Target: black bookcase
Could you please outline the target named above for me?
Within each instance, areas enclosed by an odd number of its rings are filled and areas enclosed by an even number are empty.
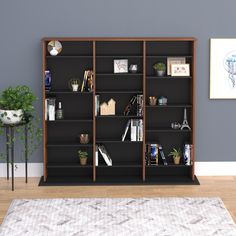
[[[44,100],[52,96],[58,102],[62,102],[64,113],[64,120],[43,121],[44,139],[44,175],[41,181],[41,185],[72,184],[176,184],[180,183],[187,184],[193,184],[197,182],[194,172],[194,151],[192,151],[192,158],[191,165],[187,166],[182,162],[178,165],[174,165],[173,160],[168,155],[173,147],[183,147],[184,143],[190,143],[194,146],[194,92],[195,38],[43,38],[43,80],[44,82],[44,70],[50,70],[52,75],[52,87],[50,91],[45,91],[43,82],[43,105],[45,113]],[[154,73],[153,64],[157,62],[167,63],[167,57],[185,57],[187,62],[190,66],[190,76],[184,77],[173,77],[169,76],[157,77]],[[147,143],[161,143],[168,163],[165,167],[161,162],[156,166],[146,166],[145,155]],[[93,70],[94,76],[93,80],[94,88],[92,92],[71,92],[68,85],[69,78],[78,77],[82,83],[84,70]],[[143,141],[131,141],[127,139],[121,142],[121,137],[128,119],[143,119]],[[125,117],[123,113],[125,107],[133,95],[143,94],[144,106],[143,117],[138,117],[134,112]],[[95,95],[100,95],[100,103],[107,101],[112,97],[116,102],[116,114],[107,116],[95,115]],[[138,69],[137,73],[114,74],[113,67],[113,59],[128,59],[129,64],[138,64]],[[99,155],[99,165],[95,166],[95,153],[97,144],[104,144],[112,160],[112,166],[107,166],[103,158]],[[183,122],[183,109],[187,108],[188,121],[192,130],[172,130],[169,124],[174,121]],[[62,44],[62,52],[57,56],[51,56],[47,50],[47,43],[52,40],[59,40]],[[148,106],[148,96],[164,96],[168,97],[168,106]],[[77,152],[80,149],[86,150],[89,155],[87,166],[80,166]],[[90,143],[85,145],[78,143],[77,136],[81,133],[88,133],[90,137]]]

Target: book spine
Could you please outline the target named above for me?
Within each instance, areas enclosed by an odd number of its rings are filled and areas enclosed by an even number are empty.
[[[127,121],[129,122],[127,122],[124,134],[122,136],[122,141],[124,141],[127,134],[128,130],[130,126],[130,120]]]
[[[108,166],[112,166],[112,160],[109,155],[104,146],[105,145],[99,145],[98,148],[104,160]]]
[[[135,120],[133,119],[131,119],[131,130],[130,134],[131,132],[131,138],[130,136],[131,141],[136,141],[136,131]]]
[[[45,120],[49,119],[48,118],[48,99],[45,99]]]
[[[95,166],[98,166],[98,146],[96,145],[95,158]]]
[[[143,141],[143,121],[144,120],[140,119],[140,125],[139,129],[140,133],[140,137],[139,141]]]

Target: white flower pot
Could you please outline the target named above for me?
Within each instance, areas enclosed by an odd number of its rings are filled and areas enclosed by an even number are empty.
[[[16,110],[6,110],[0,109],[0,119],[3,124],[12,125],[19,123],[20,123],[23,117],[23,111],[22,109]]]

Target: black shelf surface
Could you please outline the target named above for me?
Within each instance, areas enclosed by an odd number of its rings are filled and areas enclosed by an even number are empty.
[[[165,176],[151,177],[147,177],[145,181],[144,182],[140,176],[128,176],[120,177],[108,176],[106,177],[97,177],[96,181],[93,181],[92,178],[86,177],[48,177],[46,182],[45,183],[42,176],[39,183],[39,186],[83,186],[92,185],[96,186],[111,185],[111,186],[116,185],[171,185],[200,185],[200,184],[196,176],[194,182],[190,177],[186,176]]]
[[[104,91],[96,91],[96,94],[114,94],[112,93],[119,94],[123,94],[121,93],[126,94],[142,94],[143,92],[144,91],[136,90],[106,90],[108,91],[102,90]]]
[[[91,55],[66,55],[60,56],[62,55],[54,56],[49,56],[49,55],[45,57],[48,59],[71,59],[86,58],[91,59],[94,57]]]
[[[68,90],[55,90],[45,91],[45,93],[49,95],[52,94],[67,94],[82,95],[87,95],[91,94],[92,96],[93,92],[86,92],[88,91],[81,92],[77,91],[79,92],[74,92],[70,90],[66,89]]]
[[[147,108],[190,108],[193,106],[190,104],[168,104],[166,105],[157,105],[153,106],[149,105],[146,105]]]
[[[96,55],[96,58],[112,58],[116,59],[116,58],[120,59],[133,58],[143,58],[143,55]]]
[[[93,119],[89,118],[88,119],[84,118],[85,119],[65,119],[51,120],[46,120],[47,122],[52,123],[57,123],[60,122],[58,123],[63,122],[93,122]]]
[[[99,76],[120,76],[118,77],[127,76],[133,77],[138,76],[143,76],[143,74],[141,73],[96,73],[97,78]]]
[[[100,115],[95,117],[100,118],[129,118],[140,119],[144,118],[142,116],[130,115]]]
[[[83,166],[78,163],[47,163],[47,168],[91,168],[94,166],[90,165],[85,165]]]
[[[146,132],[168,132],[173,133],[171,132],[176,133],[174,132],[179,133],[185,133],[192,132],[192,130],[183,129],[185,130],[178,129],[162,128],[157,128],[159,129],[153,128],[150,128],[146,129]]]
[[[192,79],[192,76],[153,76],[151,75],[149,76],[150,75],[146,76],[146,79],[155,80],[170,80],[174,79],[172,80],[181,79]]]
[[[163,58],[174,57],[177,58],[175,57],[182,58],[180,57],[188,58],[192,58],[192,55],[147,55],[146,58]]]
[[[91,147],[94,145],[91,143],[86,144],[74,143],[49,143],[45,146],[50,147]]]
[[[158,164],[160,165],[146,165],[146,168],[157,168],[155,169],[162,168],[192,168],[192,165],[187,165],[181,164],[177,165],[172,163],[173,164],[164,165]]]
[[[97,168],[140,168],[143,166],[141,165],[125,165],[119,164],[115,164],[111,166],[105,165],[99,165],[95,167]]]
[[[114,140],[110,139],[112,140],[97,140],[96,142],[97,144],[106,143],[112,143],[117,144],[115,143],[120,144],[120,143],[129,144],[133,144],[131,143],[136,144],[138,143],[139,144],[143,143],[143,141],[136,141],[124,140],[126,141],[118,140]]]

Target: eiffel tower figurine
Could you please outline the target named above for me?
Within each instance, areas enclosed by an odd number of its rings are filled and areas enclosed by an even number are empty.
[[[185,107],[184,109],[184,118],[183,122],[181,126],[181,130],[183,130],[185,128],[189,129],[190,131],[191,129],[188,123],[187,118],[187,111]]]

